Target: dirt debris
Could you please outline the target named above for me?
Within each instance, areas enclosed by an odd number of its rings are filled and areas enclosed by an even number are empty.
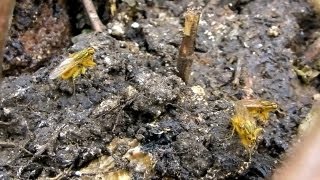
[[[155,161],[153,179],[217,179],[236,178],[255,179],[269,177],[279,161],[296,135],[298,126],[310,108],[315,90],[311,87],[302,87],[293,70],[292,61],[299,58],[290,47],[300,30],[296,12],[305,15],[311,13],[308,4],[302,0],[292,2],[255,0],[232,4],[232,8],[217,1],[200,1],[192,1],[192,6],[202,6],[204,10],[200,19],[195,48],[195,53],[207,60],[205,64],[194,61],[189,87],[176,74],[176,59],[182,35],[180,31],[182,28],[181,15],[190,5],[189,1],[161,1],[147,4],[143,1],[138,2],[146,9],[138,12],[145,16],[138,15],[132,20],[140,26],[132,26],[119,20],[125,26],[123,35],[114,37],[109,32],[82,34],[72,39],[74,44],[65,52],[51,58],[49,63],[32,73],[6,77],[0,87],[0,122],[7,125],[0,126],[0,142],[13,142],[16,146],[0,149],[0,175],[5,178],[54,178],[62,174],[62,178],[77,179],[79,170],[102,157],[110,157],[111,153],[107,146],[115,138],[126,138],[137,139],[141,146],[140,150],[151,155]],[[271,115],[269,121],[257,142],[257,150],[253,152],[251,162],[237,136],[223,140],[231,134],[230,119],[234,113],[233,101],[247,97],[274,100],[285,113],[285,116]],[[78,51],[89,46],[96,47],[95,60],[97,66],[75,80],[75,94],[73,94],[72,81],[48,80],[48,75],[67,54]],[[133,173],[133,179],[143,179],[143,173],[139,173],[136,168],[121,156],[114,156],[115,168],[128,170]],[[239,81],[236,87],[232,84],[237,64],[236,59],[241,59],[241,71],[238,76]],[[276,26],[281,33],[271,37],[267,30]],[[122,145],[116,152],[123,155],[131,148],[127,145]],[[39,149],[54,137],[55,141],[51,143],[39,154]],[[22,61],[32,57],[22,51]],[[132,44],[138,45],[137,50],[132,51]],[[55,137],[54,134],[59,127],[63,127]],[[252,92],[248,95],[245,88],[250,88]],[[250,87],[245,82],[248,78],[251,82]],[[31,22],[21,26],[21,30],[25,28]],[[11,39],[20,46],[21,42]],[[34,155],[26,153],[21,147]]]
[[[20,74],[21,72],[34,70],[39,68],[45,62],[54,55],[58,55],[64,47],[70,45],[70,24],[64,4],[65,3],[57,2],[51,0],[45,3],[43,2],[37,2],[33,0],[29,0],[25,1],[17,1],[14,13],[12,25],[10,32],[10,36],[5,53],[4,69],[4,73],[8,75]]]

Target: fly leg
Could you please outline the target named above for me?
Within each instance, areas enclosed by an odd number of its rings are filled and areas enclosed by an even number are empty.
[[[81,74],[83,75],[88,79],[90,79],[86,76],[85,72],[86,74],[87,67],[86,69],[83,65],[83,67],[81,67]]]
[[[75,78],[72,78],[73,86],[73,94],[75,94]]]
[[[231,139],[233,136],[235,131],[235,127],[233,127],[231,135],[226,138],[222,139],[219,140],[224,140],[225,141]]]
[[[78,67],[80,68],[77,68],[72,76],[73,86],[73,94],[75,94],[75,78],[81,74],[82,68]]]

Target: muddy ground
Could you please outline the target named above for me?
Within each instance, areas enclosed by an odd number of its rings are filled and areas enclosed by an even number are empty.
[[[118,15],[110,17],[109,4],[104,1],[95,2],[100,16],[107,28],[103,33],[86,32],[90,27],[80,1],[50,1],[46,3],[22,0],[17,2],[5,56],[5,77],[0,86],[0,140],[2,144],[0,154],[0,179],[36,179],[55,177],[68,179],[93,178],[96,174],[80,174],[82,169],[101,156],[113,156],[114,166],[110,172],[122,169],[129,171],[132,179],[261,179],[270,177],[296,137],[298,126],[309,110],[312,103],[312,95],[317,92],[317,85],[313,84],[303,85],[293,70],[293,63],[300,60],[301,54],[317,27],[307,25],[313,23],[315,15],[306,1],[247,0],[222,2],[203,0],[191,1],[138,1],[138,6],[133,10],[124,2],[118,2]],[[233,101],[249,97],[255,99],[264,99],[277,102],[282,112],[271,114],[270,119],[257,143],[257,147],[250,162],[248,153],[241,144],[237,135],[227,140],[232,131],[229,120],[234,113]],[[203,10],[196,42],[196,54],[198,58],[194,61],[191,81],[187,86],[176,74],[176,61],[182,36],[183,13],[188,6],[201,6]],[[94,57],[97,66],[87,71],[86,75],[75,79],[75,90],[71,81],[49,80],[48,75],[69,53],[77,51],[92,45],[96,50]],[[113,153],[108,147],[116,137],[135,139],[140,143],[141,150],[153,158],[152,168],[148,173],[137,170],[136,166],[123,157],[131,146],[121,144]],[[238,67],[241,67],[238,86],[233,82]]]

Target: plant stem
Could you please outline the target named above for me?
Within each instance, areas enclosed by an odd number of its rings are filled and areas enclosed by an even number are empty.
[[[84,6],[89,18],[93,29],[97,32],[102,32],[105,27],[101,21],[97,13],[94,5],[92,1],[90,0],[82,0],[82,2]]]
[[[197,33],[198,25],[200,17],[201,12],[197,9],[191,8],[193,9],[188,9],[186,13],[185,14],[185,21],[183,34],[184,36],[181,45],[179,49],[179,56],[177,62],[178,75],[186,84],[188,83],[191,72],[192,64],[194,56],[193,57],[194,51],[194,46]]]

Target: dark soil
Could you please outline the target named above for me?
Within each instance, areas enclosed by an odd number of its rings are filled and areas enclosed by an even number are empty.
[[[106,146],[116,137],[137,139],[145,152],[149,152],[156,161],[151,179],[171,178],[176,179],[259,179],[269,177],[296,136],[298,125],[310,108],[315,87],[302,85],[293,70],[293,62],[300,58],[290,47],[298,47],[297,41],[303,30],[311,32],[303,27],[306,18],[314,13],[304,0],[291,1],[261,0],[241,1],[231,0],[224,2],[202,0],[192,1],[141,1],[134,11],[119,2],[119,14],[130,12],[131,18],[122,20],[121,15],[111,18],[105,7],[109,4],[96,2],[100,14],[108,29],[101,33],[83,33],[72,39],[73,46],[69,47],[71,37],[87,28],[85,16],[81,3],[75,0],[72,5],[61,1],[57,2],[25,1],[17,1],[11,32],[6,51],[5,64],[7,77],[0,84],[0,142],[12,143],[0,146],[0,179],[31,179],[55,177],[64,170],[71,168],[70,173],[65,174],[65,178],[78,179],[77,172],[99,156],[110,154]],[[278,103],[283,113],[272,113],[250,162],[248,153],[241,144],[237,135],[225,140],[231,133],[230,119],[234,112],[233,102],[247,97],[258,99],[266,99]],[[198,58],[194,63],[191,81],[187,86],[176,74],[176,59],[182,36],[183,13],[188,6],[199,6],[203,7],[196,45],[196,54]],[[49,80],[48,75],[67,54],[80,50],[92,45],[96,49],[95,58],[97,65],[75,81],[75,94],[72,82],[59,80]],[[116,159],[116,167],[129,169],[133,174],[135,179],[143,179],[143,174],[136,172],[124,160]],[[125,31],[121,34],[113,33],[111,29],[119,24],[123,25]],[[237,87],[233,82],[238,65],[242,66]],[[269,34],[271,26],[278,26],[278,35]],[[135,21],[140,27],[134,28],[130,25]],[[306,43],[301,42],[301,49]]]

